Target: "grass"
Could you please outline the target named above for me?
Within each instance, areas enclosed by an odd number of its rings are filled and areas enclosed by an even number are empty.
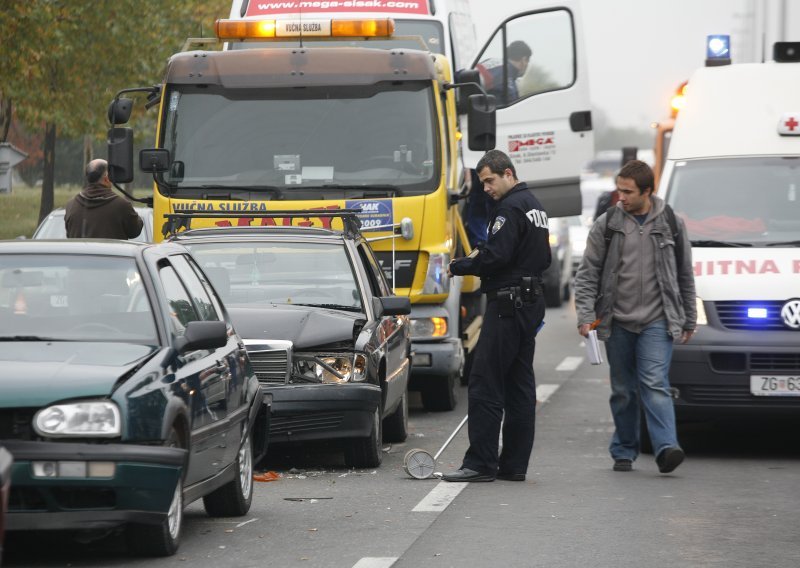
[[[41,187],[32,188],[27,186],[17,184],[13,186],[11,194],[0,194],[0,239],[13,239],[19,236],[30,238],[38,225],[38,218],[41,202]],[[54,208],[63,207],[69,199],[78,193],[81,188],[75,185],[56,186],[54,193]],[[149,194],[148,190],[137,190],[135,194],[138,198]]]

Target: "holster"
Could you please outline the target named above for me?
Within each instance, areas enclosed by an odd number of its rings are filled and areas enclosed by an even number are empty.
[[[531,303],[537,300],[535,299],[543,294],[543,290],[540,282],[534,277],[522,277],[520,281],[520,294],[522,302]]]

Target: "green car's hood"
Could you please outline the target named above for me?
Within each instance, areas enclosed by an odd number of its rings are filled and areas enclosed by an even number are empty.
[[[122,343],[78,342],[0,342],[0,407],[8,408],[19,407],[39,407],[66,399],[86,398],[108,396],[118,379],[133,368],[144,358],[151,354],[156,348],[152,346]]]

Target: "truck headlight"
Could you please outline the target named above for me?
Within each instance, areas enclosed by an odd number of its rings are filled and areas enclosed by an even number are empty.
[[[422,294],[445,294],[449,292],[450,280],[447,274],[447,267],[450,261],[450,255],[446,253],[432,253],[429,256],[427,269]]]
[[[696,325],[707,325],[708,323],[703,301],[701,298],[696,296],[696,304],[697,318]]]
[[[412,339],[420,339],[442,337],[446,337],[448,328],[447,318],[441,317],[430,317],[428,318],[412,318],[410,325],[410,334]]]
[[[293,376],[300,379],[304,379],[310,382],[315,382],[331,384],[364,381],[366,377],[366,358],[362,353],[348,356],[336,355],[308,355],[296,354]]]
[[[119,408],[115,403],[108,401],[96,401],[56,405],[45,408],[37,412],[33,421],[34,428],[41,436],[48,437],[118,437],[121,433],[121,424]]]

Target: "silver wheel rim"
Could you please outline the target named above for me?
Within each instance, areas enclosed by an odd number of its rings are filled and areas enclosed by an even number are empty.
[[[178,481],[176,487],[168,513],[168,526],[170,537],[174,540],[176,540],[180,531],[182,516],[182,485],[180,481]]]
[[[383,444],[382,444],[381,421],[380,410],[379,406],[374,413],[373,424],[374,432],[375,430],[376,448],[379,456],[382,451]]]
[[[239,463],[239,472],[240,484],[243,496],[245,499],[249,496],[252,486],[252,479],[253,475],[252,470],[252,454],[249,433],[239,451],[238,459]]]

